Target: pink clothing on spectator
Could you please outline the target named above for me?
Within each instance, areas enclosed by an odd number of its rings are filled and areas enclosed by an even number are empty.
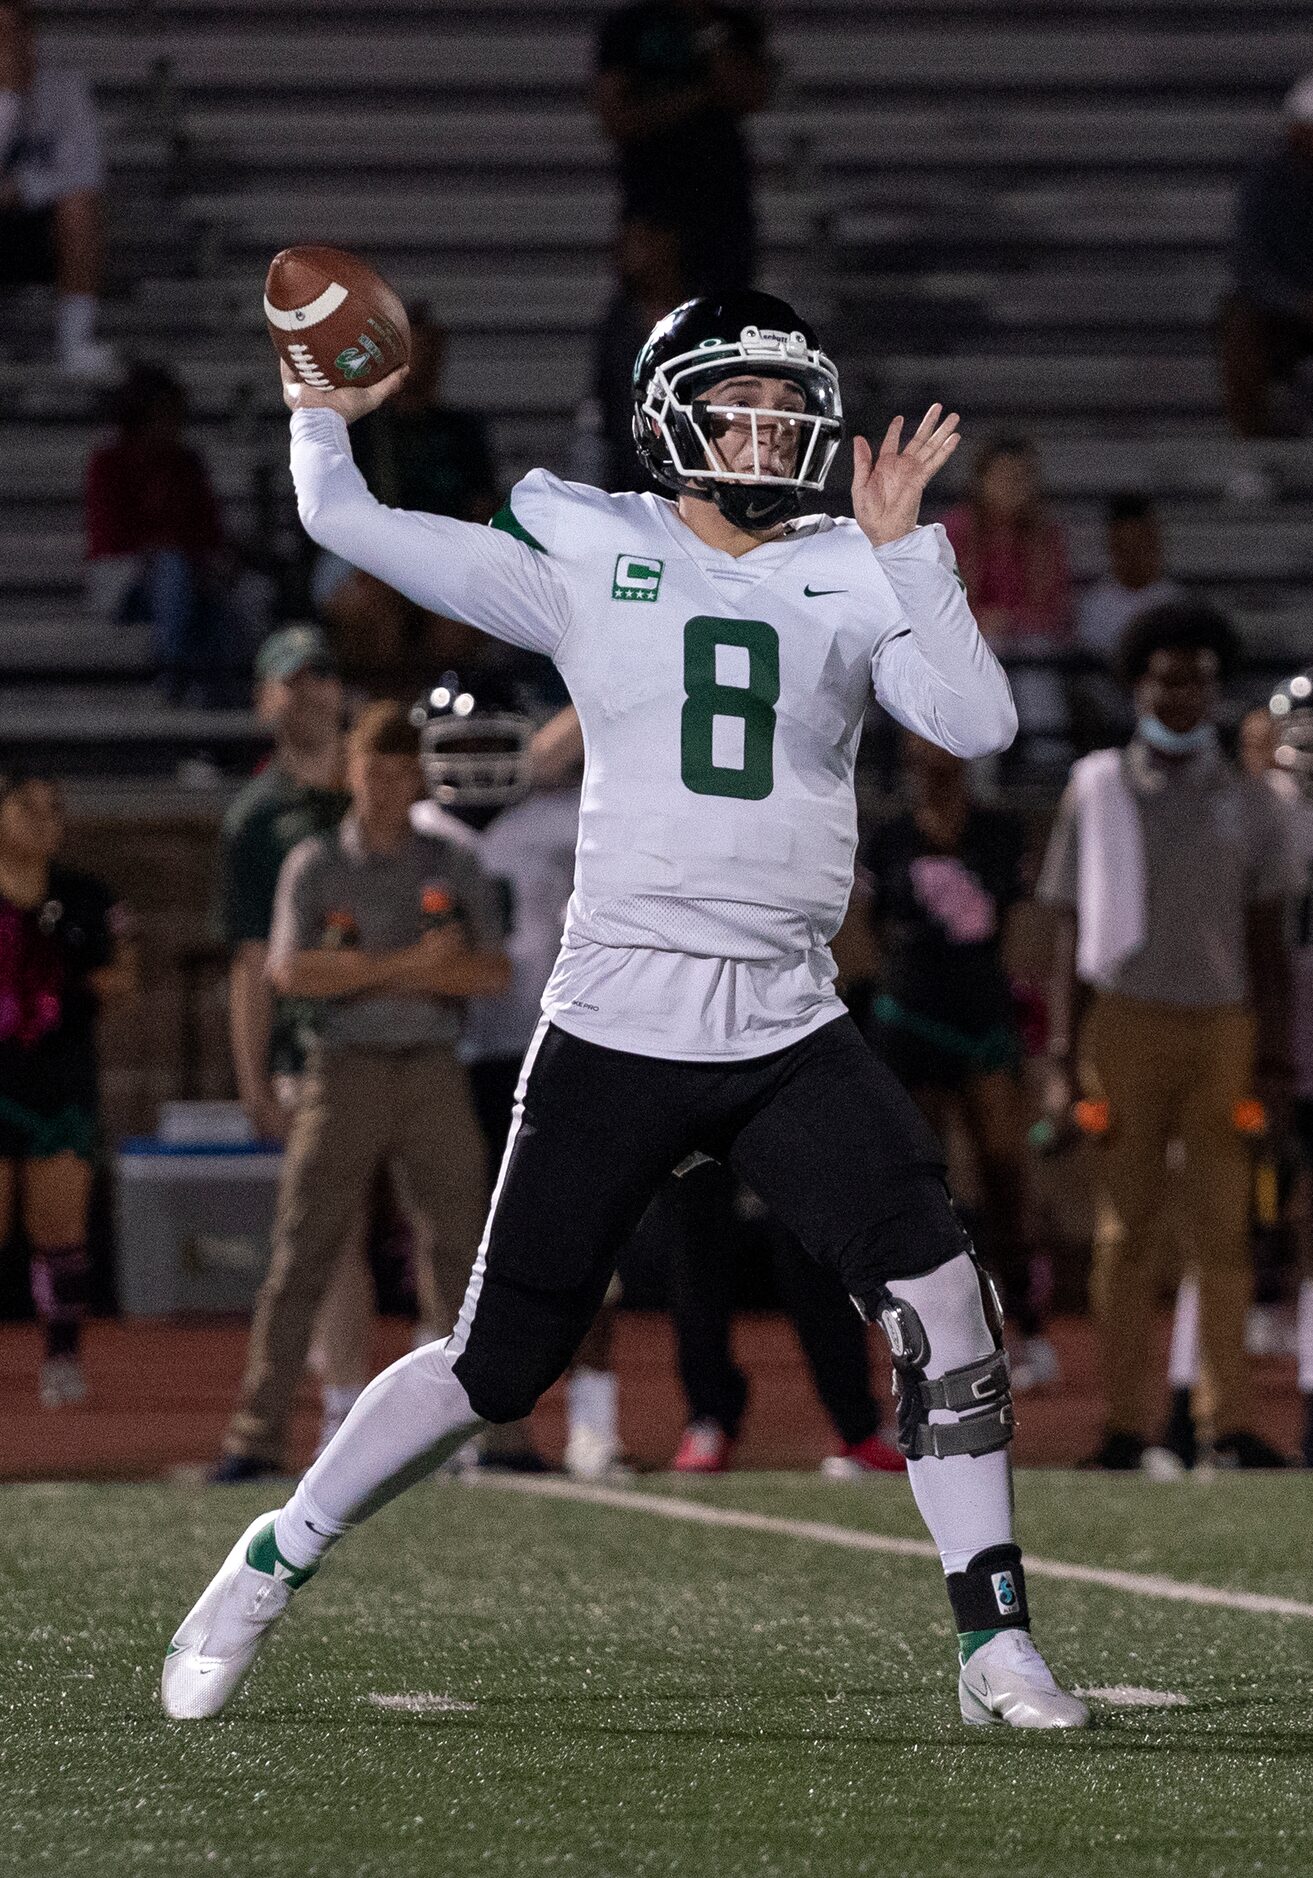
[[[1070,640],[1073,627],[1073,597],[1065,533],[1060,523],[1043,516],[1029,526],[1010,524],[983,526],[970,503],[961,503],[945,515],[942,522],[956,555],[972,609],[981,621],[986,638]],[[1007,615],[1006,629],[986,617],[992,613]]]

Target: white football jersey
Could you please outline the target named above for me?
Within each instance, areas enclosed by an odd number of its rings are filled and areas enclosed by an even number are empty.
[[[761,1054],[795,1041],[839,1014],[828,944],[846,910],[857,834],[852,769],[871,692],[901,723],[968,758],[1007,746],[1016,725],[1007,679],[977,632],[943,529],[923,526],[877,552],[853,521],[812,516],[738,558],[702,543],[667,500],[648,494],[609,495],[535,470],[519,483],[493,529],[381,507],[353,466],[343,420],[323,409],[294,415],[292,465],[302,520],[314,539],[426,606],[554,658],[580,714],[586,753],[574,887],[562,950],[542,1007],[564,1029],[610,1047],[698,1061]]]

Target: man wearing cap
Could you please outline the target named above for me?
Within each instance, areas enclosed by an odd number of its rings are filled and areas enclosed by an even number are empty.
[[[336,827],[350,804],[344,784],[344,693],[325,634],[315,625],[302,624],[276,630],[261,646],[255,664],[255,711],[275,740],[271,758],[231,804],[222,828],[217,922],[220,937],[230,949],[229,990],[230,1040],[239,1097],[257,1138],[281,1139],[286,1133],[294,1081],[302,1066],[293,1011],[277,999],[265,971],[276,884],[283,861],[300,840]],[[338,1424],[367,1377],[359,1329],[371,1320],[373,1291],[359,1243],[345,1253],[317,1322],[316,1346],[323,1375],[325,1424]],[[224,1461],[214,1477],[238,1482],[251,1470]]]
[[[418,730],[402,706],[381,701],[365,708],[346,741],[350,808],[340,825],[297,843],[279,871],[266,968],[277,991],[301,1001],[309,1046],[280,1185],[271,1264],[257,1303],[241,1397],[224,1445],[229,1479],[282,1468],[288,1417],[310,1342],[312,1322],[381,1167],[397,1168],[423,1227],[424,1250],[451,1324],[474,1266],[486,1207],[486,1158],[465,1075],[455,1048],[469,996],[498,996],[509,986],[499,892],[464,842],[414,831],[409,814],[422,789]]]
[[[1284,104],[1284,140],[1253,167],[1240,188],[1232,250],[1233,292],[1223,304],[1220,331],[1222,386],[1230,425],[1241,437],[1267,437],[1294,432],[1297,422],[1272,410],[1274,384],[1289,381],[1299,364],[1313,354],[1313,76],[1310,72],[1290,90]]]

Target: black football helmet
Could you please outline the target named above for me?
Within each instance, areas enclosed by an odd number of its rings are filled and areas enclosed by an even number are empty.
[[[536,727],[533,717],[519,707],[509,688],[500,688],[491,681],[476,688],[464,686],[455,672],[447,672],[415,703],[410,718],[420,731],[420,757],[428,793],[439,806],[460,813],[500,810],[525,797],[531,788],[529,749]]]
[[[1304,795],[1313,798],[1313,667],[1293,675],[1279,686],[1269,701],[1269,709],[1276,726],[1275,762],[1278,769],[1293,778]]]
[[[767,529],[799,512],[804,490],[822,490],[844,430],[837,369],[821,350],[814,330],[783,299],[751,289],[687,301],[658,323],[639,352],[634,369],[634,438],[639,457],[661,487],[709,497],[732,524],[752,532]],[[718,382],[741,374],[786,380],[802,391],[802,411],[769,411],[758,407],[710,404],[705,395]],[[762,417],[790,421],[797,429],[796,454],[789,474],[763,472],[757,426]],[[714,445],[733,422],[752,431],[753,469],[730,472]]]

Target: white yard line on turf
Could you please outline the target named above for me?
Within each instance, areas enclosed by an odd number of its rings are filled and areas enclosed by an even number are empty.
[[[398,1693],[371,1692],[368,1698],[369,1704],[384,1710],[411,1713],[475,1712],[478,1704],[432,1692]]]
[[[1123,1684],[1104,1687],[1088,1687],[1075,1689],[1071,1692],[1080,1698],[1099,1700],[1113,1706],[1143,1708],[1165,1708],[1189,1705],[1189,1699],[1181,1693],[1154,1690]]]
[[[478,1486],[578,1502],[696,1524],[759,1532],[900,1557],[938,1560],[937,1549],[927,1540],[901,1538],[825,1523],[785,1518],[738,1509],[717,1507],[682,1499],[541,1476],[507,1475],[472,1477]],[[1167,1577],[1041,1558],[1026,1552],[1024,1559],[1027,1576],[1095,1585],[1133,1595],[1252,1613],[1313,1619],[1313,1604],[1276,1596],[1196,1584]]]

